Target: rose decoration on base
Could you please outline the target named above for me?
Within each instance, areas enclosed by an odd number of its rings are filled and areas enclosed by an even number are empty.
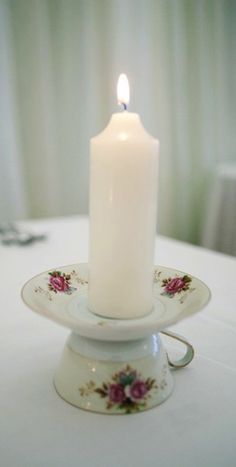
[[[93,387],[93,391],[99,394],[102,398],[106,398],[107,402],[106,406],[108,410],[114,407],[127,413],[136,412],[146,407],[147,398],[150,397],[150,391],[155,388],[158,389],[158,387],[155,379],[147,378],[146,380],[142,379],[140,374],[139,374],[128,365],[124,369],[112,376],[112,383],[103,383],[101,387]],[[83,388],[81,388],[79,393],[83,394]]]

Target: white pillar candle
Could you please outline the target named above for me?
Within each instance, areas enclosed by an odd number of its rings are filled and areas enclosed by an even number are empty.
[[[125,111],[113,114],[107,128],[97,136],[91,139],[90,162],[90,242],[88,306],[91,311],[105,317],[125,319],[141,317],[149,313],[153,305],[153,262],[156,225],[158,156],[159,142],[149,135],[143,127],[138,114]],[[121,75],[118,85],[118,102],[123,104],[126,110],[129,92],[127,78]]]

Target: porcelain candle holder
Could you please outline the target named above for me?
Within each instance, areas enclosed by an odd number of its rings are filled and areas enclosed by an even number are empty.
[[[142,318],[125,320],[102,318],[90,312],[87,305],[88,273],[88,264],[79,264],[59,268],[40,274],[26,283],[22,291],[22,299],[33,310],[48,318],[69,328],[72,332],[68,338],[54,379],[55,388],[60,396],[71,404],[93,412],[116,414],[132,413],[146,410],[162,403],[172,392],[174,383],[170,367],[180,368],[188,364],[192,359],[194,354],[192,346],[183,338],[164,329],[169,326],[199,310],[208,302],[210,295],[208,287],[196,278],[182,272],[158,266],[155,267],[153,278],[154,307],[150,314]],[[177,362],[171,362],[160,338],[161,332],[179,340],[187,347],[183,358]]]

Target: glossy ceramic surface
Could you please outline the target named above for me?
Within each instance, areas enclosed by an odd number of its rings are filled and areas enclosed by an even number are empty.
[[[55,269],[39,274],[26,283],[22,291],[22,297],[24,301],[31,309],[45,317],[67,327],[79,335],[97,340],[108,341],[133,340],[149,336],[151,333],[158,332],[202,309],[207,303],[210,297],[210,292],[207,286],[198,279],[183,272],[160,266],[155,266],[153,277],[153,299],[154,303],[152,312],[142,318],[125,320],[104,318],[91,313],[87,306],[88,280],[88,264],[76,264]]]
[[[143,411],[158,405],[168,398],[173,389],[173,378],[169,367],[182,368],[192,360],[194,353],[192,346],[183,338],[163,329],[201,309],[209,301],[210,293],[206,285],[194,277],[182,272],[159,266],[155,267],[153,277],[153,311],[143,318],[122,320],[103,318],[90,312],[87,306],[88,285],[88,267],[86,263],[53,269],[38,275],[26,283],[22,291],[22,298],[29,307],[43,316],[69,328],[73,331],[66,343],[54,380],[55,387],[59,395],[71,404],[89,411],[110,414],[125,414]],[[159,330],[185,344],[187,349],[182,359],[177,362],[171,362],[161,342]]]
[[[118,343],[95,341],[81,337],[72,333],[65,346],[59,366],[56,372],[54,382],[56,390],[62,398],[74,405],[89,411],[111,414],[122,414],[133,413],[147,410],[163,402],[171,393],[173,389],[173,378],[170,372],[166,353],[158,334],[139,341],[131,341]]]

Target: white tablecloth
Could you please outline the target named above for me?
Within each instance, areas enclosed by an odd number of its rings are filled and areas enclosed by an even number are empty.
[[[24,223],[37,232],[46,232],[49,240],[26,247],[0,247],[1,315],[0,362],[0,466],[5,467],[52,467],[56,466],[111,467],[157,467],[236,467],[236,297],[236,259],[165,238],[158,237],[156,243],[156,263],[183,270],[198,277],[208,284],[212,292],[212,300],[203,311],[171,328],[186,336],[196,349],[196,356],[189,367],[174,372],[175,390],[171,397],[161,405],[149,411],[134,415],[122,416],[101,415],[85,412],[66,403],[56,394],[52,382],[54,373],[67,335],[69,331],[31,312],[22,302],[20,296],[21,287],[28,279],[42,271],[62,265],[88,261],[88,220],[84,218],[60,218],[62,219]]]

